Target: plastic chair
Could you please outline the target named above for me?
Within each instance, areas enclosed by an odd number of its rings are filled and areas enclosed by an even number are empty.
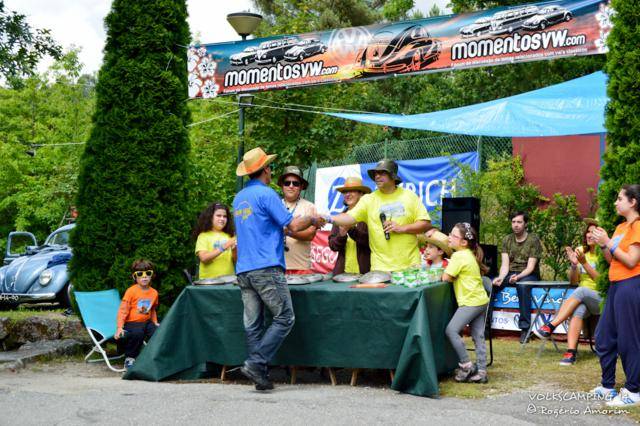
[[[112,371],[119,372],[125,372],[124,368],[119,369],[111,365],[112,360],[123,358],[125,356],[109,357],[102,345],[114,337],[117,327],[117,315],[121,302],[119,294],[115,288],[110,290],[91,292],[74,292],[75,298],[81,314],[85,326],[94,345],[90,352],[85,357],[85,362],[94,362],[103,361],[99,359],[89,360],[92,354],[96,353],[100,353],[107,365]]]

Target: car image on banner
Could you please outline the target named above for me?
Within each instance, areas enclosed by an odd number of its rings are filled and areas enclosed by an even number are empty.
[[[565,8],[558,6],[547,6],[539,11],[536,15],[526,20],[523,24],[523,28],[530,30],[544,30],[548,27],[562,22],[566,22],[572,20],[572,13]]]
[[[316,39],[304,39],[299,42],[293,47],[285,52],[284,58],[289,61],[301,61],[305,59],[316,55],[325,53],[328,47]]]
[[[362,67],[361,75],[384,73],[401,73],[422,70],[438,59],[441,49],[441,44],[439,40],[433,39],[422,25],[412,25],[399,32],[392,31],[391,28],[383,28],[375,34],[372,40],[356,59],[356,64]]]

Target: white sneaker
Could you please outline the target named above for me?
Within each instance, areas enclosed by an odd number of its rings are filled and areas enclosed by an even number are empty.
[[[606,403],[607,406],[614,407],[628,407],[638,405],[640,405],[640,393],[634,393],[629,391],[625,388],[622,388],[617,396],[611,400]]]
[[[598,399],[604,400],[606,401],[610,401],[618,395],[618,392],[614,389],[602,387],[601,385],[591,390],[590,392],[598,397]]]

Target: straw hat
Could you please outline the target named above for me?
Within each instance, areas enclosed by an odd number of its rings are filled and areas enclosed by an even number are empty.
[[[267,155],[259,146],[245,153],[243,157],[243,161],[238,164],[236,171],[236,176],[243,176],[252,174],[264,168],[275,159],[278,155]]]
[[[363,184],[361,177],[347,177],[343,186],[335,189],[342,193],[349,191],[359,191],[365,194],[371,193],[371,189]]]
[[[302,190],[305,190],[308,186],[308,181],[304,177],[302,172],[299,167],[295,166],[286,166],[284,170],[280,177],[279,177],[277,182],[279,187],[283,185],[284,179],[287,175],[293,175],[297,177],[301,180],[302,184]]]
[[[424,239],[425,243],[434,245],[444,251],[447,256],[451,256],[453,249],[449,246],[448,241],[448,236],[441,232],[436,230],[436,231],[432,233],[431,237],[425,237]]]

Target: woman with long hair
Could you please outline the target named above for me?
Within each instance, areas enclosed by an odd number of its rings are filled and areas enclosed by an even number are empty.
[[[611,238],[603,228],[598,227],[592,233],[606,260],[610,264],[609,273],[610,284],[602,314],[595,332],[596,351],[600,361],[602,373],[601,385],[591,391],[605,399],[609,399],[607,406],[626,407],[640,404],[640,220],[640,185],[623,185],[614,204],[618,214],[625,220],[617,226]],[[626,377],[626,383],[619,393],[615,390],[615,371],[619,354]]]
[[[459,367],[456,371],[455,380],[461,382],[486,383],[488,381],[486,367],[486,348],[484,334],[484,319],[489,302],[489,298],[482,281],[482,275],[488,271],[488,267],[483,264],[483,252],[478,240],[478,235],[470,223],[456,223],[449,235],[449,246],[456,251],[451,256],[443,275],[442,279],[453,283],[454,291],[458,307],[446,328],[446,334],[459,358]],[[466,324],[470,325],[472,338],[475,346],[476,364],[472,363],[460,334]]]
[[[593,237],[593,232],[598,226],[597,221],[585,218],[586,228],[583,235],[583,244],[574,250],[570,247],[565,248],[570,263],[569,276],[571,284],[579,286],[562,305],[554,319],[533,332],[541,339],[548,339],[559,325],[571,317],[567,334],[567,350],[560,361],[560,365],[567,366],[575,364],[578,350],[578,341],[583,325],[583,320],[591,315],[598,315],[600,311],[600,304],[602,300],[597,290],[595,281],[599,275],[596,269],[598,259],[597,244]]]
[[[231,275],[235,273],[235,262],[236,256],[235,252],[236,242],[233,220],[229,209],[226,205],[217,202],[211,204],[200,213],[197,224],[193,232],[193,236],[196,240],[195,253],[200,260],[199,269],[199,279],[213,278],[224,275]]]

